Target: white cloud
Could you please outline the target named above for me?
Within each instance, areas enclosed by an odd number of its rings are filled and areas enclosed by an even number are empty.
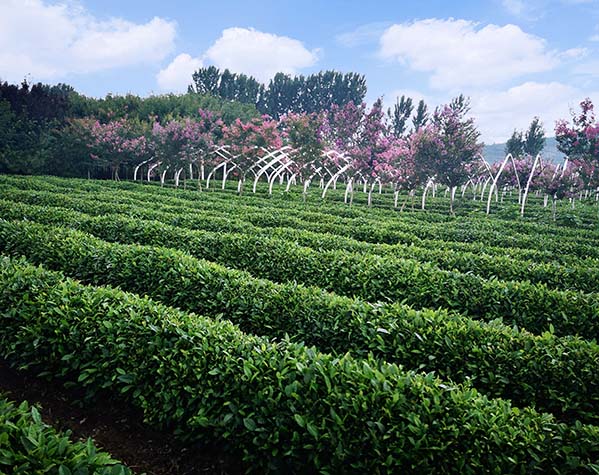
[[[83,8],[72,2],[63,4],[47,4],[42,0],[3,0],[0,22],[0,72],[5,80],[17,82],[30,73],[35,80],[55,79],[71,73],[87,73],[119,67],[159,62],[171,52],[174,46],[176,23],[156,17],[145,23],[139,24],[118,18],[101,21],[88,14]]]
[[[582,63],[573,68],[573,72],[578,75],[583,76],[587,76],[591,78],[599,78],[599,60],[591,60]]]
[[[512,15],[519,16],[523,14],[525,10],[526,5],[524,1],[520,0],[502,0],[502,4],[506,10],[512,14]]]
[[[353,47],[377,42],[380,37],[392,22],[374,22],[368,24],[362,25],[351,31],[340,34],[336,36],[336,41],[342,45],[348,47]]]
[[[576,109],[579,102],[589,94],[569,85],[557,82],[542,83],[534,82],[527,82],[503,91],[494,91],[480,92],[472,96],[472,105],[471,114],[475,118],[483,140],[487,143],[493,143],[504,142],[511,134],[514,128],[523,130],[527,128],[534,116],[539,116],[544,125],[547,136],[552,136],[556,120],[561,118],[570,119],[570,109]]]
[[[225,29],[222,34],[206,52],[205,57],[220,68],[228,68],[233,71],[245,73],[265,82],[271,78],[278,72],[294,74],[300,69],[314,65],[318,59],[319,50],[315,49],[310,51],[298,40],[283,36],[258,31],[252,28],[243,28],[235,27]]]
[[[384,58],[398,61],[416,71],[431,72],[430,85],[437,89],[449,90],[467,86],[484,86],[502,83],[527,74],[536,73],[550,70],[558,65],[557,54],[547,50],[545,40],[523,32],[518,26],[510,24],[504,26],[488,25],[480,28],[478,24],[464,20],[446,19],[448,20],[428,19],[410,23],[396,24],[387,29],[380,39],[380,55]]]
[[[581,47],[572,48],[559,53],[559,57],[566,60],[581,59],[589,54],[589,49]]]
[[[162,89],[173,92],[185,92],[192,81],[192,74],[204,65],[200,58],[194,58],[188,54],[184,53],[179,55],[164,69],[160,70],[157,76],[157,82]]]

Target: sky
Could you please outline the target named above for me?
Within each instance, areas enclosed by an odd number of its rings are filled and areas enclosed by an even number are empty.
[[[472,114],[486,143],[504,142],[515,129],[526,129],[535,115],[541,118],[548,136],[552,136],[556,119],[568,118],[586,96],[599,105],[599,0],[380,1],[348,0],[207,1],[199,0],[0,0],[0,80],[19,84],[25,77],[29,82],[64,83],[89,96],[132,93],[142,95],[187,91],[193,70],[210,65],[252,75],[265,83],[277,72],[308,74],[328,69],[365,74],[368,86],[367,103],[381,97],[389,107],[403,94],[426,102],[431,108],[446,103],[460,93],[470,97]]]

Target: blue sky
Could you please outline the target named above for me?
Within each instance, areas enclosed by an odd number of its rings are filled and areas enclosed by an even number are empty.
[[[382,95],[389,105],[401,94],[424,100],[431,106],[445,103],[460,92],[472,98],[472,112],[487,143],[504,141],[514,128],[524,129],[536,114],[541,117],[550,136],[556,119],[566,116],[587,95],[599,103],[599,0],[508,0],[447,2],[443,1],[400,2],[396,1],[247,1],[67,0],[0,0],[0,79],[19,83],[23,78],[50,83],[66,82],[87,95],[100,96],[111,93],[155,94],[185,90],[193,70],[211,64],[254,75],[265,82],[277,71],[306,74],[324,69],[359,72],[367,76],[369,102]]]

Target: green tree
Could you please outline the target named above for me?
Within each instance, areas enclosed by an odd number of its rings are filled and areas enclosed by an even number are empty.
[[[218,68],[214,66],[210,66],[205,68],[201,68],[192,74],[192,78],[195,88],[192,87],[192,92],[202,95],[217,95],[221,74]]]
[[[399,137],[403,136],[406,131],[406,124],[412,113],[414,108],[412,99],[403,95],[402,94],[401,98],[397,98],[393,111],[389,107],[387,114],[391,121],[391,129],[394,136]]]
[[[514,158],[521,157],[524,153],[524,148],[523,133],[514,129],[511,137],[507,140],[504,152],[506,155],[511,154]]]
[[[428,108],[424,101],[425,100],[420,100],[416,109],[416,112],[412,120],[413,127],[414,131],[418,131],[424,126],[426,125],[429,119]]]
[[[545,132],[543,126],[538,117],[534,117],[524,137],[523,149],[525,153],[532,156],[536,156],[537,154],[541,153],[545,145]]]

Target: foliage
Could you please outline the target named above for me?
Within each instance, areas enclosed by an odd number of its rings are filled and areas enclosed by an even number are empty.
[[[216,114],[199,109],[200,120],[186,119],[182,121],[172,120],[163,126],[159,122],[155,122],[152,129],[152,149],[156,157],[161,163],[163,170],[169,167],[178,168],[190,164],[202,165],[212,161],[212,150],[222,139],[225,127],[223,122]]]
[[[572,112],[572,123],[571,127],[566,120],[560,120],[556,122],[555,132],[559,150],[564,153],[578,166],[581,176],[588,187],[595,187],[599,186],[599,122],[596,122],[593,103],[587,98],[580,103],[581,111],[578,115]]]
[[[0,395],[0,473],[18,473],[35,475],[39,474],[62,475],[70,474],[77,475],[91,474],[100,475],[128,475],[132,473],[129,469],[115,461],[105,453],[97,450],[92,440],[88,439],[86,443],[73,441],[69,431],[62,435],[42,421],[38,407],[29,405],[25,400],[19,406]]]
[[[428,109],[424,101],[425,100],[420,100],[417,107],[416,112],[413,118],[412,117],[413,129],[414,131],[418,131],[428,123],[429,119]]]
[[[91,140],[89,144],[91,158],[99,163],[108,165],[112,172],[112,179],[119,179],[119,168],[123,165],[136,165],[150,157],[151,152],[150,145],[144,133],[144,124],[124,119],[120,119],[103,124],[98,121],[82,121],[80,125],[89,127],[89,136]]]
[[[190,90],[202,94],[210,94],[226,100],[233,100],[254,105],[262,114],[266,114],[278,120],[282,116],[292,113],[318,113],[329,110],[333,105],[342,106],[349,102],[361,103],[366,93],[366,84],[364,76],[354,73],[343,74],[336,71],[326,71],[306,76],[292,76],[279,72],[270,81],[266,87],[261,84],[254,78],[241,74],[233,73],[227,69],[222,72],[214,66],[201,68],[193,74],[194,85]]]
[[[387,114],[391,122],[391,130],[394,136],[398,138],[403,136],[406,133],[407,129],[406,125],[408,120],[411,116],[414,108],[412,99],[403,95],[402,94],[401,98],[397,98],[397,102],[394,104],[393,113],[389,107]]]
[[[521,131],[514,130],[510,138],[507,140],[504,153],[506,155],[511,154],[514,159],[520,158],[524,153],[524,146],[523,135]]]
[[[575,473],[592,469],[598,455],[598,431],[592,426],[557,424],[553,418],[530,409],[517,410],[503,400],[490,400],[470,388],[442,382],[432,374],[418,374],[368,357],[358,360],[348,355],[333,356],[287,340],[277,343],[243,333],[229,322],[189,315],[118,290],[88,287],[56,274],[18,262],[2,259],[0,267],[0,300],[3,307],[11,309],[3,314],[0,335],[5,343],[3,354],[16,364],[33,369],[43,368],[50,375],[79,384],[92,395],[101,390],[109,390],[143,410],[145,419],[157,426],[173,428],[181,437],[193,441],[224,440],[232,450],[242,454],[248,469],[258,473],[308,471],[327,473],[377,473],[383,463],[384,471],[439,471],[455,473],[490,471],[510,472],[516,467],[538,472]],[[55,302],[65,302],[60,309]]]
[[[476,130],[474,119],[465,117],[469,109],[469,101],[463,96],[458,96],[450,104],[436,110],[431,123],[415,133],[415,157],[417,169],[417,174],[432,177],[439,183],[447,186],[452,189],[467,182],[469,178],[468,173],[468,168],[478,157],[482,149],[482,144],[477,142],[481,134]],[[453,211],[453,197],[450,206],[451,213]]]
[[[539,118],[538,117],[534,117],[529,127],[524,136],[523,145],[523,152],[534,157],[540,153],[541,153],[545,145],[545,132]]]
[[[281,122],[283,130],[283,137],[294,150],[293,159],[294,165],[291,169],[294,173],[298,174],[303,180],[307,180],[322,164],[322,160],[321,156],[324,149],[325,122],[326,118],[323,113],[301,114],[288,113],[281,118]]]
[[[572,113],[572,127],[566,120],[561,120],[556,123],[555,131],[559,150],[571,158],[577,158],[590,161],[599,159],[599,123],[595,123],[594,107],[590,99],[587,98],[580,103],[581,111],[579,115]]]
[[[246,175],[250,169],[259,159],[267,154],[269,149],[275,149],[282,146],[282,138],[278,128],[278,122],[271,120],[268,116],[264,116],[260,119],[254,119],[247,122],[243,122],[239,119],[234,122],[224,130],[224,140],[228,144],[230,153],[233,155],[235,163],[239,172],[241,182],[245,181]]]

